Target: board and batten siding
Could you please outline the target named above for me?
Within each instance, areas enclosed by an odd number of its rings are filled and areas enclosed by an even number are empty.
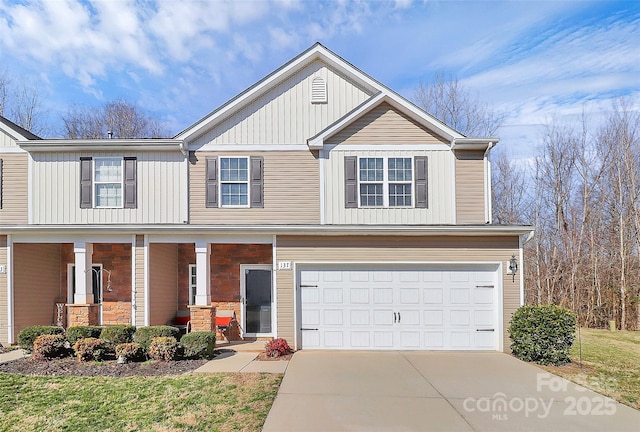
[[[18,148],[19,148],[16,143],[15,139],[10,135],[1,130],[0,131],[0,153],[4,147],[4,149],[9,149],[14,150]]]
[[[20,263],[20,266],[14,266],[14,340],[17,340],[18,333],[25,327],[35,325],[55,325],[55,302],[66,302],[67,287],[61,286],[61,249],[60,244],[30,243],[13,243],[13,250],[14,263]]]
[[[294,74],[203,134],[190,144],[190,148],[198,149],[207,144],[301,144],[349,112],[372,96],[374,91],[358,85],[321,61],[315,61]],[[311,103],[311,82],[316,76],[325,79],[327,91],[327,103]]]
[[[510,341],[506,329],[513,313],[520,305],[519,278],[513,283],[511,275],[506,275],[506,263],[513,254],[518,254],[519,240],[517,236],[509,237],[387,237],[345,236],[341,237],[295,236],[277,236],[277,261],[293,262],[292,270],[277,270],[278,326],[278,337],[283,337],[291,343],[295,340],[294,313],[296,307],[294,297],[294,280],[296,264],[307,262],[339,263],[346,266],[350,263],[382,262],[387,263],[428,262],[449,263],[453,265],[460,262],[475,263],[503,263],[503,272],[501,276],[503,289],[503,342],[505,351],[509,351]]]
[[[0,209],[0,224],[28,224],[28,153],[18,152],[11,153],[0,153],[0,159],[2,159],[2,206]]]
[[[485,217],[485,208],[484,153],[476,151],[457,151],[455,163],[456,176],[456,220],[457,224],[483,224],[486,222]]]
[[[5,273],[0,273],[0,344],[8,344],[8,328],[9,324],[8,319],[8,272],[10,271],[7,267]],[[8,241],[6,235],[0,235],[0,264],[7,266],[8,264]]]
[[[137,223],[185,223],[187,216],[187,176],[185,158],[181,153],[151,152],[125,152],[116,154],[112,153],[98,152],[94,153],[33,153],[33,182],[32,215],[34,224],[114,224]],[[137,209],[116,209],[80,208],[80,157],[125,157],[128,156],[137,157]]]
[[[319,164],[316,156],[307,150],[297,151],[248,152],[197,152],[190,159],[189,187],[190,191],[190,224],[317,224],[320,220]],[[264,208],[206,208],[205,181],[206,158],[210,156],[230,156],[234,157],[253,156],[262,156],[264,160]]]
[[[138,327],[145,325],[145,268],[144,270],[145,262],[145,252],[144,235],[136,235],[135,244],[135,253],[134,257],[135,261],[134,265],[135,271],[135,310],[134,325]]]
[[[178,248],[177,244],[153,243],[149,245],[149,313],[150,325],[164,325],[168,323],[175,317],[178,306],[178,299],[177,290],[178,282],[177,278],[178,272]]]
[[[358,144],[362,145],[381,144],[450,144],[445,139],[433,133],[387,103],[382,103],[377,106],[352,123],[325,140],[325,144],[331,145],[342,144]]]
[[[451,164],[452,153],[447,150],[421,151],[393,150],[375,150],[375,148],[358,151],[354,150],[341,150],[339,145],[329,152],[329,158],[325,163],[325,224],[400,224],[404,225],[423,224],[453,224],[453,198],[452,190],[453,186]],[[370,157],[403,157],[426,156],[428,161],[428,208],[345,208],[345,163],[343,159],[347,156]]]

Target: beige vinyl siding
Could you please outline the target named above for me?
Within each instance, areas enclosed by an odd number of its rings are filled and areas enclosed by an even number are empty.
[[[0,159],[2,159],[2,208],[0,208],[0,224],[28,224],[28,155],[25,153],[15,153],[4,153],[0,154]]]
[[[329,158],[325,163],[325,223],[330,224],[400,224],[404,225],[421,224],[453,224],[453,205],[451,161],[452,156],[451,152],[446,150],[426,151],[398,151],[365,149],[361,151],[349,150],[341,150],[339,145],[329,152]],[[403,157],[428,156],[428,209],[404,208],[345,208],[345,183],[344,156],[373,157]]]
[[[366,89],[358,85],[322,62],[315,61],[302,69],[240,110],[205,133],[190,145],[191,148],[199,148],[207,144],[304,144],[309,137],[313,136],[349,112],[369,98],[373,93],[373,89]],[[311,82],[316,75],[322,77],[327,85],[328,103],[311,104]]]
[[[185,158],[181,153],[153,152],[135,153],[131,152],[113,153],[33,153],[33,224],[113,224],[136,223],[183,223],[187,216],[186,200],[187,188],[187,176]],[[123,157],[132,156],[137,157],[137,209],[80,209],[80,157]]]
[[[8,286],[8,275],[9,269],[7,269],[5,273],[0,273],[0,344],[8,344],[8,294],[7,290]],[[6,266],[8,263],[8,252],[7,235],[0,235],[0,264]]]
[[[149,294],[150,298],[149,305],[149,313],[150,325],[164,325],[174,318],[177,310],[177,276],[178,272],[177,263],[177,244],[157,244],[149,244]]]
[[[325,144],[361,144],[365,145],[378,144],[449,144],[445,139],[433,133],[387,103],[382,103],[364,115],[360,118],[325,140]]]
[[[13,254],[14,262],[21,265],[14,265],[14,338],[17,338],[19,331],[28,326],[35,325],[54,325],[55,302],[65,302],[67,288],[61,286],[61,253],[59,244],[41,244],[31,243],[25,244],[13,243]]]
[[[145,259],[145,253],[144,236],[140,235],[136,235],[135,246],[134,266],[135,270],[135,305],[136,303],[134,322],[135,326],[145,326],[145,273],[144,269]]]
[[[319,162],[310,151],[279,151],[277,152],[256,152],[246,153],[234,152],[197,152],[195,160],[190,165],[190,223],[196,224],[317,224],[320,220]],[[207,156],[262,156],[264,160],[264,208],[205,208],[205,173]]]
[[[503,263],[502,283],[503,287],[503,325],[506,330],[512,314],[519,306],[519,281],[513,282],[511,275],[507,275],[504,263],[509,260],[512,254],[518,254],[519,242],[517,237],[385,237],[348,236],[341,237],[310,237],[277,236],[277,261],[291,261],[294,265],[303,262],[349,263],[384,262],[433,262],[454,264],[458,262],[487,263]],[[294,280],[295,270],[277,270],[278,324],[278,335],[293,343],[294,339]],[[510,344],[508,332],[504,329],[504,350],[508,351]]]
[[[483,152],[465,152],[457,151],[455,163],[456,176],[456,220],[457,224],[482,224],[486,222],[485,217],[485,193],[484,170],[484,156]]]

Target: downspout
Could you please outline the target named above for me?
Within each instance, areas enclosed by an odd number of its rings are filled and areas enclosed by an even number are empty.
[[[491,149],[495,146],[495,142],[490,142],[484,154],[484,162],[485,196],[485,221],[490,224],[492,223],[492,191],[491,170],[491,166],[488,157]]]

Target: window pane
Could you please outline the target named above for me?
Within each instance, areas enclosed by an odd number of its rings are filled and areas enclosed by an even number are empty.
[[[389,207],[406,206],[411,206],[412,202],[411,197],[412,184],[389,184]]]
[[[360,198],[361,206],[370,207],[377,207],[383,205],[383,189],[382,184],[360,184]]]
[[[389,181],[412,181],[412,169],[411,158],[388,158]]]
[[[221,181],[248,181],[248,166],[246,158],[220,158],[220,175]]]
[[[122,170],[121,165],[122,161],[119,159],[95,159],[95,182],[120,182],[122,178]]]
[[[222,202],[221,200],[223,206],[247,205],[248,201],[247,184],[241,183],[228,183],[226,184],[222,184],[221,188],[222,190]]]
[[[383,181],[383,158],[360,158],[359,166],[360,176],[360,181]]]
[[[122,192],[120,184],[96,184],[96,207],[122,207]]]

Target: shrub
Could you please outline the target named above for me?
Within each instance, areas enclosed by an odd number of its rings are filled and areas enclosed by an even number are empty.
[[[133,336],[136,330],[134,326],[130,325],[115,325],[113,326],[108,326],[103,328],[100,334],[99,338],[103,340],[108,343],[113,350],[117,345],[122,344],[133,343]]]
[[[155,326],[141,327],[136,330],[134,337],[134,342],[138,343],[146,350],[148,350],[150,345],[151,340],[156,337],[172,337],[177,340],[180,332],[177,328],[169,326],[164,326]]]
[[[212,332],[191,332],[193,333],[188,333],[182,336],[180,340],[180,344],[184,350],[184,358],[202,358],[209,359],[213,358],[216,341],[216,335]]]
[[[18,337],[18,343],[21,348],[29,352],[33,351],[33,345],[38,336],[45,335],[64,334],[64,330],[62,328],[55,326],[31,326],[25,328],[19,332]]]
[[[102,327],[96,326],[73,326],[66,329],[66,337],[69,342],[72,346],[81,338],[99,338],[102,331]]]
[[[511,349],[514,355],[521,360],[543,364],[561,365],[569,362],[569,352],[574,340],[576,327],[576,316],[569,310],[553,305],[546,305],[542,306],[523,306],[516,310],[511,320],[509,331],[512,342]]]
[[[46,360],[66,356],[68,352],[66,338],[61,334],[43,334],[36,338],[33,344],[33,354],[32,358],[36,360]]]
[[[148,352],[150,358],[154,360],[165,361],[170,361],[175,359],[176,353],[178,348],[178,344],[176,338],[171,336],[152,337],[149,347]]]
[[[137,343],[123,343],[115,346],[115,353],[119,363],[124,363],[140,361],[144,360],[146,356],[143,348]]]
[[[73,347],[77,358],[81,361],[101,361],[105,359],[109,351],[109,348],[105,341],[101,339],[89,337],[90,338],[81,338],[77,340]]]
[[[293,351],[284,338],[278,338],[271,341],[268,341],[265,345],[265,352],[268,357],[278,357],[293,353]]]

